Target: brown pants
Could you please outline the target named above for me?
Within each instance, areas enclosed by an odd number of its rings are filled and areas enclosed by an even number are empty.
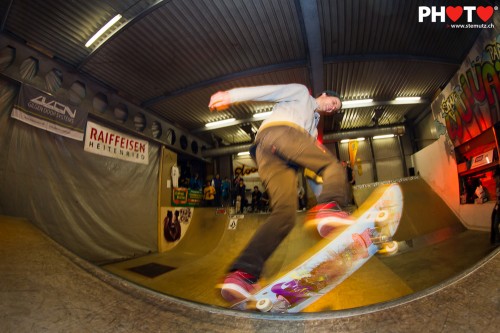
[[[292,229],[295,225],[297,205],[297,169],[307,167],[323,177],[323,189],[318,199],[318,203],[335,201],[342,206],[347,204],[347,179],[346,172],[336,157],[309,135],[301,130],[286,126],[277,126],[264,129],[258,133],[255,143],[256,147],[256,160],[260,177],[270,197],[270,206],[272,211],[265,223],[261,225],[247,246],[233,264],[230,271],[241,270],[259,278],[265,262]]]

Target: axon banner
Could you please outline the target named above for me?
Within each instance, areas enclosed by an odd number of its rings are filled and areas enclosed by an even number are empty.
[[[85,124],[88,113],[83,110],[57,100],[52,96],[41,91],[33,87],[22,84],[17,101],[12,110],[11,117],[19,120],[41,129],[63,136],[83,142]]]
[[[149,162],[149,146],[147,141],[138,139],[102,126],[91,121],[88,120],[85,135],[85,143],[84,150],[96,154],[109,157],[147,165]]]

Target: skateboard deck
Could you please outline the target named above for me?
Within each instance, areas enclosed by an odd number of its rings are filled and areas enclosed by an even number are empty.
[[[271,282],[264,288],[256,292],[246,299],[230,306],[232,309],[243,310],[257,310],[265,312],[295,313],[299,312],[316,301],[341,283],[365,263],[376,253],[381,249],[387,248],[387,244],[398,244],[392,241],[392,237],[398,228],[403,208],[403,198],[401,190],[398,184],[380,185],[352,216],[353,221],[352,225],[340,227],[334,231],[315,248],[313,254],[307,254],[305,259],[301,258],[288,273]]]

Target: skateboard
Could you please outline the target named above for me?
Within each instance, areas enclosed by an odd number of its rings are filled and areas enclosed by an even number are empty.
[[[308,253],[297,262],[290,271],[269,284],[264,288],[251,295],[246,299],[232,305],[231,309],[244,310],[252,310],[266,312],[293,313],[299,312],[316,301],[341,283],[370,259],[373,255],[379,251],[396,246],[397,242],[392,242],[392,237],[398,228],[403,208],[403,195],[398,184],[380,185],[360,207],[357,211],[352,214],[353,223],[347,226],[340,227],[332,232],[315,247],[312,254]]]
[[[236,214],[239,214],[241,209],[241,207],[242,199],[240,195],[239,194],[236,198],[235,208],[236,212]]]

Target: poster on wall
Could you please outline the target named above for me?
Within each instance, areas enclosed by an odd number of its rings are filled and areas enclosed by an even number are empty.
[[[447,135],[453,147],[457,147],[482,133],[500,120],[500,22],[495,22],[495,28],[484,29],[458,71],[441,93],[432,103],[432,110],[438,135]]]
[[[17,101],[12,110],[11,117],[41,129],[66,137],[80,141],[83,141],[85,124],[88,115],[87,111],[72,106],[68,103],[56,100],[54,97],[33,87],[22,84],[20,90]]]
[[[202,202],[203,198],[203,192],[199,190],[194,190],[182,187],[174,187],[172,193],[172,204],[175,206],[200,206]]]
[[[147,141],[138,139],[128,135],[110,129],[88,120],[85,135],[85,141],[84,150],[91,153],[123,160],[136,163],[145,164],[149,164],[149,145]]]
[[[190,225],[193,216],[194,208],[190,207],[161,207],[160,211],[161,215],[159,235],[159,248],[160,252],[167,250],[175,246],[185,235]]]

